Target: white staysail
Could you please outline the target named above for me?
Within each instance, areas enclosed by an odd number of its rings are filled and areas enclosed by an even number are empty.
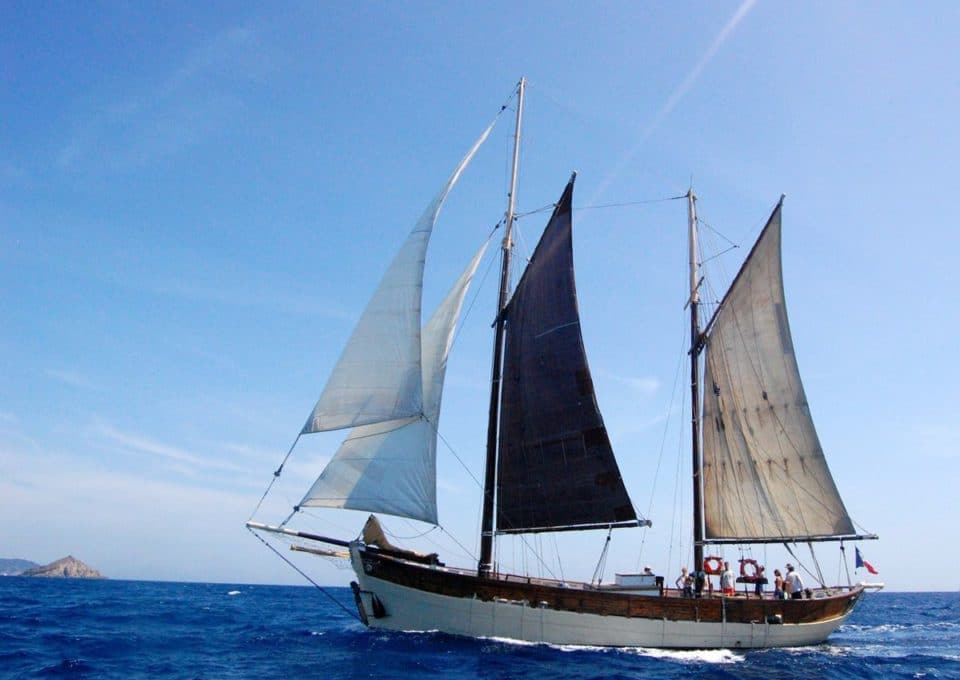
[[[760,540],[854,535],[854,528],[833,481],[812,420],[797,366],[785,307],[781,263],[781,209],[778,205],[722,304],[707,341],[703,417],[704,499],[706,538]]]
[[[422,283],[426,251],[433,228],[446,197],[494,126],[492,122],[474,144],[421,217],[389,267],[359,320],[322,393],[302,430],[303,434],[351,427],[418,416],[423,408],[420,334]]]
[[[447,358],[463,299],[486,247],[485,242],[462,275],[439,306],[422,331],[423,415],[357,427],[353,430],[300,503],[301,507],[334,507],[377,512],[437,523],[436,484],[436,437]]]

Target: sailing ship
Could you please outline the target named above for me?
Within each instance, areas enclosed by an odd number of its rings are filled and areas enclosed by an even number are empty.
[[[483,251],[482,247],[425,325],[421,326],[422,277],[430,234],[446,196],[492,128],[486,128],[408,236],[366,308],[300,435],[350,427],[346,440],[288,518],[275,526],[250,519],[246,526],[259,535],[279,534],[305,544],[293,548],[348,559],[357,579],[351,584],[359,618],[370,628],[398,631],[432,631],[560,644],[673,648],[757,648],[813,644],[823,641],[848,618],[869,584],[812,587],[800,598],[783,599],[717,592],[701,587],[720,566],[705,548],[727,544],[808,543],[876,538],[871,534],[858,534],[833,481],[813,424],[796,363],[784,302],[780,263],[782,197],[711,319],[700,324],[696,197],[688,191],[693,489],[693,548],[697,589],[664,588],[662,579],[648,574],[618,575],[615,584],[576,582],[502,572],[494,559],[496,536],[643,526],[624,484],[596,398],[581,333],[572,257],[572,197],[576,175],[570,178],[515,289],[508,288],[525,81],[518,84],[512,170],[505,218],[494,342],[479,560],[466,568],[447,566],[436,556],[391,545],[373,514],[358,538],[335,538],[292,528],[288,522],[306,507],[357,509],[437,524],[436,475],[437,426],[447,358],[464,297]],[[754,560],[741,560],[741,583],[763,579]]]

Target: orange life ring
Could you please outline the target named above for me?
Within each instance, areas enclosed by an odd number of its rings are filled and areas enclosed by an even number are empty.
[[[744,580],[744,582],[754,582],[759,578],[760,578],[764,568],[760,566],[755,559],[745,558],[740,560],[740,575]],[[750,573],[748,573],[747,566],[751,566]]]
[[[722,573],[722,569],[723,563],[721,558],[716,556],[709,556],[704,558],[703,567],[705,573],[709,575],[718,575]]]

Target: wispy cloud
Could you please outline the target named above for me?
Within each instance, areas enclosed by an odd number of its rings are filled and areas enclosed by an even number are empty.
[[[176,464],[177,469],[187,474],[205,470],[222,470],[238,473],[248,473],[247,469],[239,465],[210,456],[199,456],[183,449],[136,433],[125,432],[105,423],[97,423],[90,428],[92,434],[110,446],[125,452],[161,459]]]
[[[128,119],[162,108],[198,83],[217,77],[242,75],[251,76],[261,70],[250,52],[256,49],[259,43],[256,32],[249,27],[234,26],[214,35],[206,42],[187,54],[176,68],[150,90],[130,97],[114,105],[110,112],[115,119]]]
[[[651,397],[657,394],[661,386],[660,380],[654,377],[647,377],[627,376],[610,372],[602,372],[603,377],[625,386],[635,393],[647,397]]]
[[[641,419],[634,419],[626,420],[621,418],[614,421],[614,418],[608,418],[610,429],[615,434],[618,439],[622,439],[626,436],[646,431],[653,427],[664,423],[675,411],[671,410],[657,414]]]
[[[720,31],[700,59],[688,73],[684,79],[670,95],[658,112],[642,131],[640,144],[646,140],[650,135],[675,108],[682,98],[687,94],[716,54],[754,5],[756,0],[744,0]],[[630,153],[634,156],[639,149],[639,143]]]
[[[73,135],[62,144],[55,160],[58,169],[71,171],[97,163],[114,170],[144,165],[193,145],[223,129],[230,119],[244,115],[234,84],[267,77],[272,66],[262,49],[256,30],[245,26],[235,26],[218,33],[190,52],[164,76],[120,100],[103,104],[75,124]]]
[[[756,0],[744,0],[725,24],[697,62],[675,89],[671,93],[657,112],[643,128],[637,142],[627,150],[608,175],[600,182],[588,204],[595,202],[603,193],[616,176],[634,159],[650,136],[674,110],[682,99],[692,88],[717,53],[755,4]]]
[[[214,445],[217,449],[242,458],[254,460],[272,460],[278,456],[279,452],[275,450],[269,450],[260,449],[244,444],[229,442],[221,442]]]
[[[349,312],[339,302],[333,301],[322,295],[292,294],[288,291],[278,291],[267,282],[254,286],[242,281],[231,280],[229,286],[220,286],[208,285],[193,279],[184,279],[166,279],[150,282],[141,286],[153,293],[201,302],[241,308],[258,308],[267,309],[295,316],[318,316],[338,320],[351,320],[356,318],[357,312]],[[126,283],[126,279],[122,280],[118,278],[119,282]]]
[[[51,369],[47,369],[43,372],[49,377],[68,386],[86,389],[97,389],[95,383],[79,372],[71,370]]]

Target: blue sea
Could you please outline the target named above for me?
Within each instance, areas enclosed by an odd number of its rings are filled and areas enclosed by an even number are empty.
[[[337,603],[313,587],[297,587],[0,577],[0,678],[388,678],[456,677],[461,678],[779,678],[960,678],[960,593],[880,593],[867,595],[848,624],[839,629],[827,643],[816,647],[745,652],[729,650],[670,652],[642,648],[620,649],[571,648],[493,640],[472,640],[431,633],[391,634],[366,630],[353,616],[352,594],[345,588],[329,589]]]

